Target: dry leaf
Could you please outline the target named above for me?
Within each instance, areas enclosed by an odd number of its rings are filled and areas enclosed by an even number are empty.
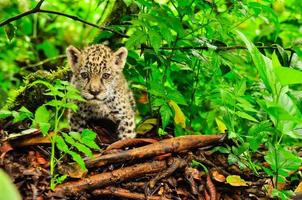
[[[193,178],[193,179],[197,180],[201,180],[201,176],[199,170],[195,169],[197,168],[187,167],[186,169],[186,173],[190,174]]]
[[[226,126],[222,120],[220,118],[216,117],[215,120],[220,134],[221,133],[225,133],[226,129],[227,130]]]
[[[13,148],[10,143],[6,141],[7,142],[3,142],[0,147],[0,152],[2,153],[6,153],[12,150],[13,150]]]
[[[221,174],[217,171],[213,171],[212,173],[212,177],[213,177],[215,181],[220,182],[225,182],[226,179],[224,175]]]
[[[228,183],[233,186],[248,186],[247,182],[239,176],[237,175],[229,175],[226,179],[227,183]]]
[[[159,192],[158,190],[158,195],[163,195],[164,193],[164,187],[160,187]]]
[[[167,103],[169,103],[170,107],[172,107],[175,113],[174,120],[175,124],[177,124],[181,125],[182,128],[185,128],[186,126],[185,121],[185,119],[186,121],[185,116],[179,106],[172,100],[171,100]]]
[[[155,118],[150,118],[152,119],[148,119],[143,122],[137,127],[136,132],[138,134],[144,134],[151,130],[157,123],[157,119]]]
[[[58,169],[61,174],[66,174],[70,177],[75,178],[80,178],[84,177],[87,173],[87,170],[83,170],[77,163],[63,163],[62,165],[58,165]]]
[[[40,153],[36,152],[36,160],[38,164],[43,165],[47,164],[49,162],[43,157],[42,157]]]
[[[302,193],[302,180],[297,187],[294,192],[297,193]]]
[[[142,104],[147,104],[149,101],[148,96],[146,92],[143,92],[140,96],[137,101]]]

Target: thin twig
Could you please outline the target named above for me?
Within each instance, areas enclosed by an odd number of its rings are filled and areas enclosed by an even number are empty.
[[[26,65],[28,66],[22,67],[25,69],[38,67],[39,66],[52,61],[55,60],[59,59],[64,58],[67,56],[65,55],[57,55],[59,56],[49,58],[41,61],[34,64]]]
[[[15,16],[3,21],[3,22],[0,23],[0,27],[10,23],[11,22],[15,21],[28,15],[33,14],[39,12],[41,6],[44,1],[45,0],[40,0],[34,8],[30,10]]]
[[[179,50],[194,50],[192,49],[199,50],[209,50],[211,49],[215,51],[225,51],[241,49],[248,49],[246,48],[248,47],[239,45],[235,45],[233,46],[214,46],[214,48],[213,48],[206,46],[192,46],[174,47],[162,47],[159,49],[164,50],[172,50],[170,51]],[[277,46],[272,45],[270,46],[256,46],[256,48],[261,49],[277,49]],[[146,46],[141,47],[144,49],[153,49],[152,47]],[[292,48],[285,48],[284,50],[288,51],[292,51]]]
[[[114,30],[106,27],[100,26],[97,25],[90,22],[86,21],[82,19],[77,16],[67,14],[56,11],[47,10],[41,9],[41,6],[44,1],[45,0],[40,0],[34,8],[30,10],[13,17],[10,18],[0,23],[0,27],[8,24],[11,22],[15,21],[28,15],[34,14],[37,13],[45,13],[57,15],[66,17],[82,23],[90,26],[96,28],[103,30],[106,30],[121,36],[122,37],[128,38],[129,36]]]
[[[109,31],[116,34],[126,38],[130,37],[129,36],[114,30],[106,27],[100,26],[97,25],[90,22],[86,21],[82,19],[77,16],[67,14],[55,11],[40,9],[39,12],[44,13],[53,14],[63,16],[74,20],[90,26],[96,28],[103,30]]]

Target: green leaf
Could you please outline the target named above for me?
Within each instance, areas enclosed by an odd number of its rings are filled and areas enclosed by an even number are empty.
[[[8,110],[0,110],[0,119],[4,119],[8,117],[12,116],[12,112]]]
[[[235,104],[237,105],[243,109],[245,110],[243,111],[255,112],[255,113],[259,111],[257,110],[256,110],[252,104],[242,97],[237,97],[236,100],[240,103]]]
[[[78,106],[74,103],[64,103],[62,104],[61,102],[61,105],[62,107],[71,109],[74,113],[75,112],[78,110]]]
[[[167,132],[165,131],[161,128],[158,129],[158,134],[160,137],[163,136],[167,135]]]
[[[250,149],[255,152],[259,147],[269,136],[269,134],[273,134],[274,129],[272,127],[272,123],[269,121],[262,121],[262,122],[255,124],[248,130],[248,138],[251,138],[248,140],[250,145]]]
[[[77,150],[83,153],[89,157],[92,157],[93,155],[92,151],[87,147],[84,145],[78,142],[74,143],[73,146],[77,148]]]
[[[284,85],[297,84],[301,84],[302,82],[302,71],[294,69],[287,67],[282,67],[280,63],[279,62],[278,58],[275,53],[273,53],[272,57],[273,67],[274,65],[274,70],[280,82],[284,87]]]
[[[81,134],[77,132],[70,132],[69,135],[75,139],[79,141],[81,141],[82,137],[81,139]]]
[[[57,184],[61,184],[68,176],[67,175],[64,175],[56,177],[56,182]]]
[[[251,121],[257,122],[259,121],[250,115],[246,113],[241,111],[237,111],[236,114],[238,116],[242,118],[247,119]]]
[[[275,197],[282,200],[286,200],[291,199],[292,196],[293,198],[294,192],[290,190],[279,190],[275,188],[273,188],[272,193],[272,197]]]
[[[249,41],[244,34],[239,31],[236,31],[239,36],[244,42],[247,47],[248,50],[252,57],[254,63],[258,71],[262,81],[263,81],[265,85],[268,90],[273,92],[273,94],[277,94],[276,87],[276,82],[273,71],[272,67],[270,64],[259,51],[252,42]]]
[[[151,94],[159,97],[164,97],[166,96],[165,89],[164,90],[162,84],[155,80],[153,81],[152,81],[150,85],[151,85],[151,89],[147,91]]]
[[[5,28],[5,32],[8,39],[10,41],[14,38],[15,34],[15,30],[16,30],[15,26],[10,23],[6,25]]]
[[[5,170],[0,169],[0,181],[1,185],[0,189],[1,199],[6,200],[20,200],[22,199],[20,194],[19,194],[18,190],[11,179],[10,179],[9,175],[8,175],[3,171]]]
[[[160,113],[162,121],[162,126],[163,130],[165,129],[169,122],[172,116],[173,115],[171,110],[169,106],[167,104],[163,104],[165,105],[162,105],[159,111],[160,111]]]
[[[87,170],[86,165],[85,167],[85,163],[83,159],[78,153],[71,151],[69,151],[68,154],[71,155],[73,160],[76,161],[83,170]]]
[[[66,153],[68,153],[70,151],[67,145],[64,140],[61,136],[55,135],[57,136],[53,137],[54,141],[55,139],[56,145],[60,151],[62,151]]]
[[[40,106],[36,111],[35,114],[35,121],[38,123],[45,123],[49,122],[50,117],[50,113],[47,109],[45,105]]]
[[[167,97],[169,100],[173,100],[175,102],[180,105],[187,105],[186,101],[182,94],[177,90],[175,89],[167,88],[166,87]]]
[[[65,133],[62,133],[63,136],[65,141],[71,145],[73,146],[76,142],[71,136]]]
[[[144,134],[148,132],[153,129],[156,125],[157,123],[157,119],[155,118],[150,118],[143,121],[143,122],[139,124],[139,125],[136,129],[136,133],[139,134]]]
[[[127,42],[126,45],[127,48],[130,49],[134,48],[145,42],[147,40],[147,36],[146,36],[145,32],[141,31],[142,30],[137,29],[130,37]]]
[[[25,113],[31,115],[32,115],[32,112],[27,109],[26,107],[22,106],[19,110],[19,112]]]
[[[97,150],[101,149],[100,148],[96,143],[95,141],[97,134],[94,132],[88,129],[84,129],[81,134],[81,139],[79,141],[84,144],[90,148]]]
[[[38,80],[33,82],[29,85],[31,86],[38,85],[36,84],[41,84],[47,87],[48,89],[52,91],[56,90],[52,84],[46,81]]]
[[[155,52],[158,52],[161,46],[161,37],[159,33],[157,32],[159,31],[151,30],[148,33],[149,35],[151,46],[154,48]]]
[[[31,112],[23,106],[19,109],[19,112],[13,111],[12,114],[14,118],[13,121],[13,123],[16,123],[24,120],[27,119],[31,118],[33,116],[32,112]]]
[[[49,130],[51,126],[50,123],[39,122],[38,124],[41,131],[44,136],[46,136],[47,135]]]
[[[94,131],[87,129],[83,129],[81,133],[81,137],[82,139],[87,141],[90,140],[94,141],[96,139],[97,135]]]
[[[57,49],[54,44],[46,40],[45,41],[38,45],[36,45],[37,49],[42,50],[43,50],[44,54],[49,58],[55,57],[55,56],[59,55],[59,51]]]
[[[56,89],[58,88],[53,88],[55,89],[48,92],[45,92],[44,95],[51,96],[58,96],[62,98],[65,96],[64,93],[58,90]]]
[[[177,124],[175,124],[174,133],[175,137],[179,137],[180,136],[185,135],[185,129],[181,126],[183,125]]]
[[[281,177],[287,177],[289,176],[291,172],[295,171],[300,167],[302,163],[302,159],[298,156],[280,146],[275,146],[269,145],[269,150],[267,154],[264,158],[269,163],[272,170],[275,174],[276,175],[277,174]]]
[[[166,101],[165,100],[160,98],[156,98],[152,103],[152,106],[155,107],[160,107],[165,104],[166,104]]]
[[[50,101],[45,104],[46,105],[48,105],[54,107],[61,107],[63,102],[58,100],[53,99],[53,100]]]
[[[133,0],[123,0],[123,1],[126,5],[128,7],[132,4]]]
[[[81,101],[85,101],[85,99],[80,95],[81,94],[75,91],[71,91],[71,90],[67,88],[68,91],[67,91],[66,95],[65,95],[67,99]]]

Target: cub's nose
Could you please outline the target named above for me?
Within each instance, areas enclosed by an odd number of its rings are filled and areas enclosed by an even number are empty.
[[[100,90],[94,90],[90,89],[89,92],[93,95],[95,96],[99,94],[100,92]]]

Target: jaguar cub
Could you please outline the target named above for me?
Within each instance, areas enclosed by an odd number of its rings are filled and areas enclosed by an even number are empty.
[[[126,48],[122,47],[115,52],[114,52],[108,47],[100,44],[87,47],[83,50],[79,50],[73,46],[69,46],[66,50],[68,61],[71,69],[73,73],[71,83],[79,90],[86,101],[77,103],[79,108],[78,112],[69,112],[69,119],[72,130],[80,130],[86,127],[89,120],[96,120],[102,118],[108,119],[118,124],[118,137],[122,139],[127,138],[133,138],[136,136],[135,131],[134,111],[135,103],[132,92],[129,90],[127,82],[122,72],[125,64],[128,52]]]

